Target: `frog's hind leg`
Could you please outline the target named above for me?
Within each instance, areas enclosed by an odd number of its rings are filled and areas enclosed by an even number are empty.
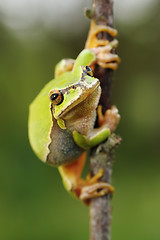
[[[114,192],[114,188],[109,184],[104,182],[99,181],[99,180],[103,175],[104,172],[101,168],[92,178],[88,175],[86,179],[82,179],[81,176],[84,166],[86,159],[86,152],[84,152],[77,161],[67,165],[59,167],[59,170],[63,180],[65,186],[68,191],[74,194],[81,200],[85,203],[88,204],[91,198],[92,199],[93,198],[102,196],[109,193],[113,193]]]
[[[75,193],[76,196],[79,197],[81,190],[82,185],[84,184],[84,180],[80,178],[86,161],[86,152],[83,152],[82,154],[75,162],[65,165],[59,167],[59,171],[62,177],[64,185],[67,190],[67,191]]]
[[[89,203],[90,199],[103,196],[109,193],[112,194],[113,194],[114,190],[114,187],[110,185],[111,184],[105,182],[99,181],[102,176],[103,176],[104,172],[104,170],[103,169],[99,169],[99,170],[95,175],[91,177],[89,173],[88,175],[85,184],[81,190],[81,193],[79,197],[81,200],[87,204]]]

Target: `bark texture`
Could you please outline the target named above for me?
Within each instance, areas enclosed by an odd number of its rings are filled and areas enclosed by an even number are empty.
[[[110,240],[111,215],[111,205],[110,207],[111,193],[104,196],[97,198],[91,200],[90,205],[90,240]],[[101,180],[104,182],[111,183],[112,168],[114,157],[114,151],[116,146],[120,143],[121,139],[114,134],[112,134],[105,143],[100,145],[96,148],[92,150],[90,160],[90,165],[91,175],[95,175],[101,167],[104,169],[104,174]],[[100,80],[102,89],[102,93],[100,101],[104,112],[111,107],[111,95],[113,80],[112,75],[113,77],[113,71],[109,69],[104,69],[96,65],[94,75]],[[113,27],[113,0],[93,0],[92,13],[92,19],[94,19],[97,25],[107,25]],[[108,39],[109,41],[113,40],[111,36],[103,32],[98,35],[98,39]]]

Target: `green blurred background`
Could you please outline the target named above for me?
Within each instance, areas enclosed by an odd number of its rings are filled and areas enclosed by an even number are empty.
[[[88,208],[69,196],[63,187],[57,169],[41,163],[33,153],[28,141],[27,130],[28,106],[40,90],[53,76],[55,64],[61,59],[65,57],[75,58],[83,48],[90,22],[83,16],[83,8],[91,5],[90,1],[55,1],[28,1],[8,0],[0,2],[0,107],[1,111],[0,178],[0,239],[5,240],[53,240],[89,239],[89,212]],[[160,87],[160,66],[159,62],[160,50],[159,46],[160,40],[160,2],[144,0],[140,2],[124,0],[120,2],[115,1],[115,25],[119,32],[118,38],[120,43],[118,51],[122,61],[114,76],[113,103],[117,105],[121,114],[121,121],[117,131],[123,139],[121,146],[117,150],[113,173],[113,184],[116,189],[112,203],[113,208],[112,227],[112,240],[123,239],[160,240],[160,234],[160,143],[160,113],[159,109],[160,101],[159,95]]]

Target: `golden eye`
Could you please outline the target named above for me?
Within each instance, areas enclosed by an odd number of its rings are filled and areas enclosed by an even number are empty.
[[[62,103],[64,98],[62,92],[58,90],[52,90],[51,92],[50,90],[49,96],[50,100],[54,105],[58,105]]]
[[[82,66],[83,73],[85,73],[85,74],[90,76],[93,77],[93,73],[92,69],[88,66]]]

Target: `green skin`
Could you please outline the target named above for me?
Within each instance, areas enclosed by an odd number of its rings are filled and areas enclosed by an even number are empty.
[[[96,116],[96,112],[101,92],[100,83],[98,79],[88,75],[83,71],[82,66],[90,66],[95,61],[96,55],[90,50],[85,48],[79,55],[75,61],[72,71],[67,71],[63,72],[62,60],[59,64],[57,64],[55,75],[56,75],[60,68],[63,73],[45,85],[38,95],[30,105],[29,114],[29,137],[31,145],[35,153],[42,161],[58,167],[65,186],[68,191],[70,191],[72,187],[70,176],[63,172],[61,167],[77,160],[83,153],[87,149],[97,145],[106,139],[110,134],[110,130],[106,125],[95,129],[94,127]],[[58,105],[54,105],[49,98],[49,92],[54,89],[60,90],[63,93],[64,99],[62,103]]]

